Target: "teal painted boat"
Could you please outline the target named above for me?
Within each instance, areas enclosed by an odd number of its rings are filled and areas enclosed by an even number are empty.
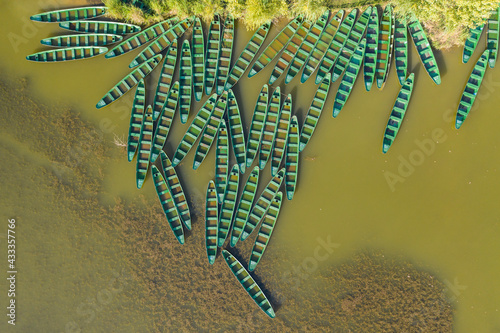
[[[140,133],[138,151],[137,155],[136,178],[137,187],[139,190],[142,186],[145,180],[149,166],[151,148],[152,144],[153,136],[153,130],[152,109],[150,105],[147,108],[144,116]]]
[[[467,63],[474,52],[481,37],[482,32],[485,25],[481,24],[481,25],[477,26],[469,31],[469,35],[466,41],[465,41],[462,59],[463,64]]]
[[[425,33],[420,23],[417,19],[413,18],[413,20],[409,22],[408,27],[418,53],[423,64],[427,72],[434,82],[438,85],[441,83],[441,79],[439,69],[434,55],[429,42]]]
[[[127,152],[128,160],[130,163],[133,159],[138,146],[139,142],[140,133],[145,112],[145,87],[144,80],[140,80],[136,90],[133,102],[127,143]]]
[[[232,168],[228,178],[227,186],[223,194],[222,205],[220,211],[219,217],[218,232],[218,247],[222,247],[228,235],[233,217],[238,194],[239,182],[239,168],[236,163]]]
[[[170,90],[176,66],[177,60],[178,46],[176,38],[170,46],[163,62],[154,97],[153,108],[153,120],[156,121],[161,113],[167,99],[168,93]]]
[[[375,77],[378,89],[382,89],[388,77],[389,73],[392,56],[394,33],[394,16],[391,5],[387,5],[384,10],[381,19],[379,31],[378,47]]]
[[[36,53],[26,56],[26,59],[30,61],[45,63],[60,62],[75,60],[88,59],[102,54],[108,51],[106,47],[73,47],[71,48],[67,48],[44,51]]]
[[[289,125],[291,116],[292,102],[292,97],[289,93],[283,104],[281,109],[277,126],[275,139],[273,145],[272,151],[271,166],[271,175],[274,177],[277,173],[280,167],[284,154],[287,140],[288,140]]]
[[[500,7],[498,7],[492,14],[490,18],[488,19],[487,24],[487,36],[486,34],[487,42],[487,48],[490,52],[489,53],[489,58],[488,62],[490,68],[494,68],[497,59],[500,30]]]
[[[217,241],[218,237],[217,233],[218,229],[218,207],[217,196],[214,181],[210,180],[208,185],[206,197],[205,220],[205,240],[207,253],[209,264],[213,264],[215,261],[217,253]]]
[[[200,19],[196,16],[193,30],[191,47],[192,45],[192,50],[193,80],[193,86],[194,94],[196,101],[200,101],[203,95],[204,82],[205,72],[205,48],[203,30],[202,25]]]
[[[217,95],[221,95],[224,90],[224,88],[229,72],[231,65],[231,61],[233,49],[234,33],[234,20],[229,14],[226,18],[221,39],[217,69],[216,88]]]
[[[179,74],[179,81],[180,85],[179,90],[179,103],[180,119],[182,124],[186,123],[188,119],[191,107],[192,87],[193,76],[192,60],[191,49],[189,40],[184,40],[182,47],[180,59]]]
[[[265,83],[260,92],[255,106],[254,113],[252,117],[246,149],[246,167],[249,168],[252,164],[254,160],[258,150],[261,138],[265,120],[266,116],[268,100],[268,85]]]
[[[299,152],[299,129],[297,117],[294,115],[291,119],[289,132],[288,139],[286,147],[285,160],[285,184],[286,192],[288,200],[292,200],[295,192],[297,182],[298,174]]]
[[[59,23],[59,26],[64,29],[82,33],[99,33],[110,34],[123,35],[140,32],[142,27],[136,25],[123,23],[103,21],[69,21]]]
[[[275,140],[275,135],[281,107],[281,91],[279,85],[273,93],[271,97],[267,111],[262,134],[261,139],[259,151],[259,167],[262,171],[264,169],[268,161],[272,149],[273,143]]]
[[[379,36],[379,19],[378,10],[375,6],[375,10],[373,10],[368,23],[366,33],[366,47],[364,59],[364,68],[363,70],[365,87],[366,91],[370,91],[374,81],[375,77],[377,61],[378,50]]]
[[[46,38],[41,40],[41,44],[54,47],[77,47],[100,46],[106,46],[120,41],[124,38],[120,35],[106,34],[76,34],[72,35],[68,35]]]
[[[215,178],[216,190],[218,195],[218,199],[221,204],[223,201],[224,195],[228,179],[229,165],[229,144],[228,133],[226,123],[224,119],[222,119],[218,130],[217,137],[216,155],[215,162]]]
[[[229,124],[229,131],[231,139],[231,143],[236,160],[239,166],[240,173],[245,173],[246,163],[246,158],[245,137],[243,128],[238,104],[235,96],[232,90],[229,88],[228,95],[227,109]]]
[[[394,44],[395,64],[398,78],[401,85],[403,85],[406,79],[407,75],[408,53],[408,49],[407,26],[406,19],[402,18],[396,18],[395,23]]]
[[[204,84],[205,88],[205,92],[208,96],[212,91],[216,80],[217,68],[219,56],[220,48],[221,28],[220,19],[218,15],[216,14],[210,25],[207,41],[207,48],[205,58],[205,80]]]
[[[99,17],[106,14],[108,8],[100,6],[92,6],[90,7],[85,7],[73,8],[58,10],[50,11],[34,15],[29,18],[33,21],[50,23],[55,22],[61,22],[83,20],[91,19]]]

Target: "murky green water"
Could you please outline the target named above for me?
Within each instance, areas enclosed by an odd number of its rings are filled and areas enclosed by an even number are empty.
[[[412,46],[411,70],[417,75],[412,100],[399,136],[387,155],[381,153],[382,135],[399,87],[394,67],[383,91],[365,92],[360,79],[344,109],[335,120],[330,116],[338,83],[333,85],[320,124],[300,159],[298,188],[293,201],[284,202],[272,242],[255,274],[281,306],[272,324],[263,316],[236,283],[219,257],[214,267],[208,267],[203,246],[203,222],[198,220],[184,247],[177,245],[162,216],[150,178],[140,192],[135,187],[135,163],[127,163],[124,151],[112,144],[114,137],[126,138],[133,92],[105,109],[95,110],[95,104],[125,73],[134,53],[111,60],[100,58],[63,64],[34,64],[24,60],[25,55],[41,50],[39,39],[64,32],[54,25],[30,23],[29,15],[47,8],[71,6],[75,1],[65,0],[41,7],[36,0],[19,3],[2,1],[0,5],[2,96],[2,204],[2,222],[14,217],[18,223],[18,329],[23,332],[44,331],[106,331],[133,332],[166,329],[193,330],[214,329],[243,331],[265,327],[323,331],[333,319],[314,307],[314,291],[329,292],[328,273],[360,251],[382,251],[385,256],[404,259],[443,282],[443,292],[455,308],[454,332],[496,332],[500,330],[500,297],[498,255],[500,251],[499,173],[499,136],[497,132],[500,77],[498,70],[488,70],[475,108],[460,131],[454,130],[454,115],[461,92],[474,63],[461,64],[461,48],[438,54],[443,82],[439,87],[427,76]],[[202,203],[208,180],[214,177],[214,151],[196,172],[192,170],[192,151],[177,169],[197,216],[202,217]],[[253,79],[242,79],[234,89],[248,129],[257,95],[273,68],[269,66]],[[315,92],[313,83],[284,85],[280,77],[281,93],[293,95],[293,112],[302,122]],[[176,118],[166,151],[171,156],[187,127]],[[241,51],[252,34],[237,24],[235,55]],[[335,245],[327,256],[318,256],[318,246],[329,240]],[[158,73],[157,69],[147,80],[151,99]],[[269,166],[261,176],[260,190],[270,178]],[[6,285],[2,281],[1,302],[4,310]],[[268,43],[284,24],[273,26]],[[246,259],[251,243],[238,251]],[[201,103],[192,107],[191,120]],[[4,317],[0,323],[2,330],[8,326]],[[0,237],[7,233],[4,225]]]

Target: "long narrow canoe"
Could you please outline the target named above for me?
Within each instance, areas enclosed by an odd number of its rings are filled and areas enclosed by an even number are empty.
[[[145,87],[144,80],[140,80],[136,90],[133,102],[130,122],[128,138],[127,143],[127,152],[128,160],[130,163],[133,159],[136,151],[139,144],[139,139],[143,120],[145,112]]]
[[[154,164],[152,167],[152,172],[156,190],[159,200],[170,227],[173,231],[174,235],[180,244],[184,244],[184,232],[176,206],[171,193],[166,183],[164,178],[157,167]]]
[[[260,144],[259,155],[259,167],[262,171],[264,169],[270,156],[274,140],[281,107],[281,91],[279,85],[273,93],[267,110]]]
[[[174,25],[178,23],[178,19],[174,17],[158,23],[135,35],[122,42],[109,51],[105,56],[105,58],[110,58],[122,55],[131,51],[153,40],[168,30]]]
[[[376,6],[374,11],[373,10],[368,23],[366,34],[366,49],[364,59],[364,79],[365,87],[366,91],[370,91],[374,81],[376,69],[378,51],[379,35],[379,19],[378,10]]]
[[[107,52],[107,47],[73,47],[71,48],[67,48],[44,51],[33,54],[26,56],[26,59],[30,61],[46,63],[57,62],[62,62],[66,61],[86,59],[94,57]]]
[[[96,104],[96,108],[99,109],[105,106],[110,104],[115,101],[121,97],[131,89],[141,80],[149,74],[161,61],[162,55],[158,55],[147,62],[132,71],[114,86],[109,92],[104,95],[100,101]]]
[[[234,219],[233,226],[231,234],[230,246],[234,247],[238,241],[244,228],[246,222],[254,201],[259,179],[259,175],[260,171],[256,165],[248,177],[242,192],[236,211],[234,215]]]
[[[344,10],[339,10],[337,13],[326,26],[323,31],[320,35],[319,39],[314,47],[305,64],[301,79],[301,83],[306,82],[309,77],[313,74],[323,57],[334,37],[340,24],[341,24],[344,14]]]
[[[490,68],[494,68],[497,59],[499,42],[500,28],[500,7],[498,7],[492,14],[490,18],[488,19],[487,24],[487,49],[490,51],[488,60]]]
[[[276,132],[276,137],[274,141],[272,152],[271,171],[271,175],[274,177],[277,173],[280,167],[284,154],[287,140],[288,140],[289,125],[291,116],[292,102],[292,98],[289,93],[283,104],[280,112],[280,116],[277,127]]]
[[[142,186],[146,177],[149,166],[150,160],[150,155],[153,137],[153,130],[152,109],[150,105],[149,105],[146,110],[143,120],[139,139],[139,143],[137,156],[136,177],[137,188],[140,189]]]
[[[191,230],[191,218],[189,206],[179,178],[167,155],[163,152],[162,150],[160,154],[161,158],[161,162],[167,184],[176,206],[181,220],[188,230]]]
[[[456,123],[455,125],[456,129],[459,129],[465,120],[469,113],[472,107],[482,82],[485,73],[487,68],[487,63],[489,58],[489,54],[490,50],[486,49],[483,53],[475,65],[466,84],[466,85],[460,100],[456,117]]]
[[[67,22],[62,22],[58,24],[61,28],[82,33],[99,33],[112,34],[123,35],[127,34],[134,33],[141,31],[141,27],[136,25],[123,23],[103,21],[71,21]]]
[[[206,197],[205,222],[205,233],[206,247],[208,259],[211,265],[215,262],[217,251],[217,243],[218,219],[218,204],[216,191],[214,181],[210,180],[208,185]]]
[[[191,106],[192,88],[192,78],[193,73],[192,62],[191,49],[189,40],[184,40],[182,47],[180,59],[179,76],[179,81],[180,85],[179,92],[179,103],[180,117],[181,123],[185,124],[188,119]]]
[[[299,151],[303,150],[311,138],[314,132],[319,120],[327,98],[329,92],[330,84],[330,73],[328,73],[318,88],[313,99],[306,116],[300,133],[299,146]]]
[[[218,247],[222,247],[228,235],[231,225],[233,218],[238,192],[239,184],[239,168],[236,163],[232,168],[228,178],[227,186],[223,195],[222,204],[219,217],[218,232]]]
[[[224,89],[228,91],[230,89],[238,82],[241,77],[246,71],[248,67],[253,60],[267,36],[270,29],[271,24],[270,22],[266,22],[254,33],[236,61],[230,72],[226,81]]]
[[[485,25],[483,24],[482,24],[470,30],[469,35],[466,41],[465,41],[462,60],[463,64],[467,63],[474,52],[476,48],[482,33],[483,29]]]
[[[380,22],[378,45],[376,66],[375,77],[377,84],[377,86],[380,90],[384,85],[388,77],[390,66],[390,62],[392,55],[392,50],[394,30],[393,13],[391,5],[387,5],[384,10]]]
[[[293,20],[289,22],[287,26],[285,26],[264,50],[261,54],[257,59],[249,72],[248,77],[251,78],[259,72],[271,62],[287,45],[296,31],[300,26],[302,21],[302,17],[298,16]]]
[[[223,199],[226,188],[228,178],[229,166],[229,144],[228,133],[225,120],[223,119],[221,120],[217,135],[216,157],[215,164],[215,179],[216,189],[218,196],[219,202],[223,202]]]
[[[175,152],[173,160],[173,167],[177,166],[184,158],[188,153],[198,138],[205,127],[208,120],[211,115],[215,105],[217,101],[217,95],[213,94],[203,105],[200,109],[195,117],[189,127],[178,146]]]
[[[204,80],[205,72],[205,48],[203,30],[202,25],[200,19],[196,17],[193,29],[191,46],[192,50],[193,80],[193,84],[194,94],[196,101],[200,101],[203,95]]]
[[[343,22],[342,22],[337,31],[332,42],[329,46],[319,66],[315,81],[316,85],[320,83],[326,75],[332,68],[334,66],[338,56],[342,50],[345,44],[355,22],[358,11],[357,9],[353,9]]]
[[[218,64],[217,68],[216,89],[217,94],[221,95],[224,90],[224,88],[229,72],[231,64],[231,60],[233,48],[234,34],[234,20],[229,14],[225,20],[223,32],[221,38]]]
[[[254,301],[269,317],[273,318],[275,317],[275,313],[270,303],[262,290],[248,272],[236,258],[226,250],[222,250],[223,257],[236,278]]]
[[[441,83],[441,79],[439,69],[434,55],[425,33],[420,23],[417,19],[413,18],[413,19],[408,25],[409,30],[414,42],[416,48],[422,62],[427,72],[434,82],[438,85]]]
[[[333,118],[338,117],[337,116],[344,106],[347,101],[354,86],[363,61],[363,57],[365,53],[366,45],[366,38],[364,38],[357,48],[341,80],[337,93],[335,97],[333,109]],[[302,136],[301,139],[301,147],[300,151],[302,151]],[[304,131],[306,125],[305,123],[302,131]]]
[[[268,100],[268,85],[265,83],[260,92],[255,106],[254,113],[252,117],[246,149],[246,167],[249,168],[252,164],[255,158],[256,153],[257,153],[262,134],[264,123],[266,116]]]
[[[212,92],[213,86],[214,88],[216,78],[218,61],[219,57],[220,47],[221,30],[220,17],[216,14],[210,25],[208,36],[207,48],[205,58],[205,79],[204,83],[205,87],[205,92],[208,96]]]
[[[59,10],[50,11],[34,15],[29,18],[33,21],[42,22],[60,22],[82,20],[92,19],[104,15],[107,11],[107,7],[97,6],[90,7],[86,7],[74,8]]]
[[[193,169],[196,170],[201,164],[205,158],[209,151],[211,147],[215,137],[218,132],[219,127],[226,110],[227,101],[227,97],[228,93],[224,92],[219,98],[216,103],[211,115],[204,129],[199,143],[197,147],[193,164]]]
[[[411,73],[405,82],[400,91],[396,99],[396,101],[391,113],[385,132],[383,140],[383,146],[382,150],[384,154],[387,152],[394,141],[397,135],[400,128],[406,112],[409,103],[411,98],[413,88],[414,80],[414,73]]]
[[[162,110],[167,99],[167,95],[170,90],[176,65],[177,59],[178,48],[177,39],[175,39],[170,46],[163,62],[161,71],[156,88],[153,105],[153,119],[156,121]]]
[[[233,89],[229,89],[228,94],[227,110],[229,123],[229,131],[231,139],[231,143],[236,160],[239,166],[239,169],[242,174],[245,173],[246,163],[246,158],[245,137],[243,128],[238,104],[235,96],[232,90]]]
[[[286,147],[285,162],[285,184],[286,192],[288,200],[292,200],[294,195],[297,182],[298,174],[299,150],[299,129],[297,117],[294,115],[291,119],[287,145]]]
[[[270,206],[264,217],[253,246],[249,260],[248,269],[250,272],[254,271],[257,265],[260,261],[266,249],[270,239],[279,215],[280,210],[282,201],[282,193],[280,190],[272,201]]]
[[[156,127],[151,154],[151,162],[154,163],[162,150],[167,140],[176,110],[179,98],[179,81],[176,81],[172,86],[169,92],[168,92],[165,104],[160,114]]]
[[[401,85],[403,85],[406,79],[407,74],[408,56],[408,51],[407,24],[405,18],[396,18],[395,22],[394,43],[395,64],[398,78]]]
[[[40,43],[48,46],[59,47],[72,47],[95,46],[104,46],[112,44],[120,41],[124,38],[120,35],[106,34],[76,34],[70,35],[59,36],[48,38],[42,39]]]

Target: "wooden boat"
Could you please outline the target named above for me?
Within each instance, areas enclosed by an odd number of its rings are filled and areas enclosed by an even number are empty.
[[[376,69],[378,49],[379,37],[379,19],[378,10],[376,6],[374,11],[373,10],[368,23],[366,33],[366,49],[364,59],[364,79],[365,87],[366,91],[370,91],[374,81]]]
[[[205,220],[205,235],[207,254],[209,262],[212,265],[215,261],[217,253],[218,227],[218,208],[217,195],[214,181],[210,180],[208,185],[206,197]]]
[[[246,162],[246,158],[245,137],[243,128],[238,104],[235,96],[232,90],[229,88],[228,95],[227,109],[229,124],[229,129],[233,151],[241,173],[245,173]]]
[[[227,91],[233,87],[237,83],[241,77],[246,71],[248,67],[253,60],[267,36],[270,29],[271,24],[270,22],[266,22],[258,28],[258,30],[254,33],[236,61],[231,70],[226,81],[224,89]]]
[[[357,9],[353,9],[339,27],[320,64],[318,70],[316,77],[315,83],[319,84],[335,64],[337,58],[344,46],[355,22],[358,11]]]
[[[487,24],[487,48],[490,52],[489,53],[489,58],[488,62],[490,68],[494,68],[496,61],[498,53],[498,48],[500,32],[500,7],[498,7],[492,14],[490,18],[488,19]]]
[[[249,168],[252,164],[255,158],[260,142],[262,134],[267,111],[268,97],[268,85],[264,84],[260,92],[255,106],[254,113],[252,117],[246,149],[246,167]]]
[[[170,90],[172,81],[176,66],[178,49],[177,39],[174,39],[172,43],[169,48],[164,60],[161,71],[156,88],[153,105],[153,120],[156,121],[161,113],[167,99],[168,93]]]
[[[287,26],[285,26],[264,50],[261,54],[257,59],[249,72],[248,77],[251,78],[259,72],[271,62],[287,45],[296,31],[301,25],[302,18],[303,17],[299,16],[289,22]]]
[[[132,71],[127,75],[120,81],[107,93],[106,93],[96,105],[96,108],[99,109],[105,106],[110,104],[115,101],[121,97],[131,89],[141,80],[149,74],[159,63],[161,61],[162,55],[158,55],[142,65]]]
[[[103,21],[70,21],[58,23],[61,28],[82,33],[98,33],[111,34],[124,35],[141,31],[141,27],[136,25],[124,23]]]
[[[145,84],[142,78],[137,86],[133,102],[127,144],[127,152],[128,160],[130,163],[133,159],[136,151],[139,144],[139,139],[143,120],[145,112]]]
[[[288,140],[289,125],[290,121],[292,105],[292,98],[289,93],[283,104],[281,109],[277,127],[276,132],[276,136],[273,144],[271,166],[271,175],[274,177],[277,173],[280,167],[284,154],[287,140]]]
[[[268,209],[270,204],[276,195],[280,188],[283,180],[285,176],[285,168],[282,168],[271,180],[263,191],[250,212],[247,219],[242,231],[241,236],[241,241],[244,241],[252,232],[261,220]]]
[[[30,61],[46,63],[57,62],[62,62],[66,61],[86,59],[94,57],[107,52],[107,47],[73,47],[71,48],[67,48],[44,51],[36,53],[26,56],[26,59]]]
[[[456,121],[455,125],[456,129],[459,129],[465,120],[469,113],[472,107],[482,82],[485,73],[487,68],[487,63],[489,60],[489,54],[490,50],[486,49],[481,56],[475,65],[467,82],[463,93],[460,100],[456,117]]]
[[[228,133],[226,123],[224,119],[222,119],[218,130],[217,137],[216,155],[215,164],[215,178],[216,190],[218,195],[218,199],[221,204],[223,201],[224,195],[228,179],[229,165],[229,144]]]
[[[188,230],[191,230],[191,218],[189,206],[184,192],[181,183],[175,170],[170,160],[165,152],[161,151],[160,154],[162,167],[166,180],[166,182],[171,194],[178,211],[181,220]]]
[[[76,34],[72,35],[68,35],[46,38],[41,40],[41,44],[49,46],[58,47],[72,47],[95,46],[104,46],[112,44],[120,41],[124,38],[120,35],[106,34]]]
[[[221,95],[224,90],[224,88],[229,72],[231,65],[231,61],[233,48],[234,34],[234,20],[229,14],[225,20],[223,32],[221,38],[218,63],[217,67],[216,90],[217,94]]]
[[[323,109],[328,95],[330,86],[331,78],[330,79],[331,73],[328,73],[325,77],[322,82],[319,86],[316,92],[311,104],[309,108],[303,124],[302,129],[300,133],[299,144],[299,151],[302,151],[308,143],[314,132],[321,115]]]
[[[297,117],[294,115],[291,119],[287,145],[286,147],[285,160],[285,184],[286,192],[288,200],[292,200],[294,195],[297,181],[298,173],[299,151],[299,129]]]
[[[232,168],[228,178],[227,185],[223,194],[222,205],[220,211],[219,217],[218,232],[218,247],[222,247],[228,235],[229,231],[231,227],[231,223],[233,219],[234,211],[238,194],[239,180],[239,168],[236,163]]]
[[[196,101],[200,101],[203,95],[204,80],[205,70],[205,48],[203,30],[202,25],[200,19],[196,17],[193,29],[192,38],[192,42],[191,44],[192,48],[191,55],[192,53],[193,76],[193,84],[194,94]]]
[[[172,86],[167,95],[166,101],[158,119],[151,152],[151,162],[154,163],[162,150],[164,146],[171,127],[177,106],[179,98],[179,81],[176,81]]]
[[[122,55],[131,51],[153,40],[164,33],[168,30],[174,25],[178,23],[178,19],[174,17],[158,23],[133,36],[122,42],[109,51],[105,56],[105,58],[111,58]]]
[[[179,92],[179,103],[180,119],[182,124],[186,123],[188,119],[191,106],[192,88],[192,79],[193,75],[192,60],[191,49],[189,40],[184,40],[182,47],[180,59],[179,74],[179,81],[180,85]]]
[[[319,64],[332,41],[336,33],[338,28],[342,21],[344,14],[344,10],[339,10],[337,13],[326,26],[323,31],[320,35],[319,39],[315,45],[306,62],[304,68],[301,79],[301,83],[306,82],[309,77],[313,74]]]
[[[414,81],[414,73],[411,73],[405,82],[400,91],[398,95],[394,106],[391,113],[385,132],[383,140],[383,153],[386,153],[394,141],[397,135],[405,115],[406,111],[411,98]]]
[[[264,169],[270,156],[273,144],[275,140],[275,136],[278,120],[280,115],[281,103],[281,91],[279,85],[273,93],[267,110],[260,144],[259,153],[259,167],[262,171]]]
[[[137,187],[139,190],[142,186],[146,177],[149,166],[151,148],[152,144],[153,136],[153,130],[152,109],[150,105],[148,105],[144,116],[140,133],[138,151],[137,156],[136,179]]]
[[[188,153],[198,138],[205,127],[207,121],[211,115],[215,105],[217,101],[217,95],[214,93],[203,105],[200,109],[190,125],[178,146],[175,152],[174,157],[172,163],[174,167],[178,165]]]
[[[222,250],[223,257],[236,278],[254,301],[269,317],[273,318],[275,317],[275,313],[270,303],[262,290],[248,272],[236,258],[226,250]]]
[[[394,43],[395,64],[398,78],[401,85],[403,85],[406,79],[407,75],[408,51],[407,26],[406,19],[396,18],[395,22]]]
[[[377,86],[380,90],[383,87],[387,79],[389,72],[392,55],[394,31],[394,24],[392,7],[391,5],[387,5],[384,10],[380,22],[378,45],[376,66],[375,75]]]
[[[106,14],[107,10],[107,7],[99,6],[94,6],[90,7],[86,7],[74,8],[58,10],[50,11],[34,15],[29,18],[33,21],[50,23],[53,22],[60,22],[71,21],[84,20],[96,18]]]
[[[279,191],[272,201],[269,208],[264,217],[253,246],[249,260],[248,269],[251,272],[253,272],[263,256],[273,232],[280,211],[282,200],[282,193],[283,192]]]
[[[221,27],[220,20],[219,16],[216,14],[210,25],[208,36],[207,48],[205,58],[205,80],[204,84],[205,88],[205,92],[208,96],[212,92],[213,86],[214,88],[216,78],[218,61],[219,57],[220,49]]]
[[[197,147],[193,164],[193,169],[196,170],[201,164],[205,158],[209,151],[212,145],[214,139],[218,131],[221,121],[224,116],[226,108],[227,102],[227,97],[228,93],[224,92],[219,98],[216,103],[203,131],[200,141]]]
[[[408,25],[409,30],[414,42],[415,46],[423,64],[427,72],[434,82],[438,85],[441,83],[441,79],[439,69],[432,50],[425,33],[419,21],[415,17]]]
[[[465,41],[462,60],[463,64],[467,63],[474,52],[476,48],[482,33],[483,29],[485,25],[483,24],[482,24],[470,30],[469,35],[466,41]]]
[[[357,48],[342,78],[334,101],[333,112],[333,118],[338,117],[337,116],[344,106],[347,101],[354,86],[363,61],[364,56],[366,47],[366,38],[364,38]],[[301,136],[300,152],[303,150],[302,143],[302,133]],[[302,131],[303,132],[307,126],[305,121]]]

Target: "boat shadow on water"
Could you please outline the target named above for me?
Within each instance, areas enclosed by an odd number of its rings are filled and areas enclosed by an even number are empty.
[[[433,49],[433,51],[441,76],[443,77],[445,76],[447,72],[447,67],[444,58],[443,52],[439,50]]]

